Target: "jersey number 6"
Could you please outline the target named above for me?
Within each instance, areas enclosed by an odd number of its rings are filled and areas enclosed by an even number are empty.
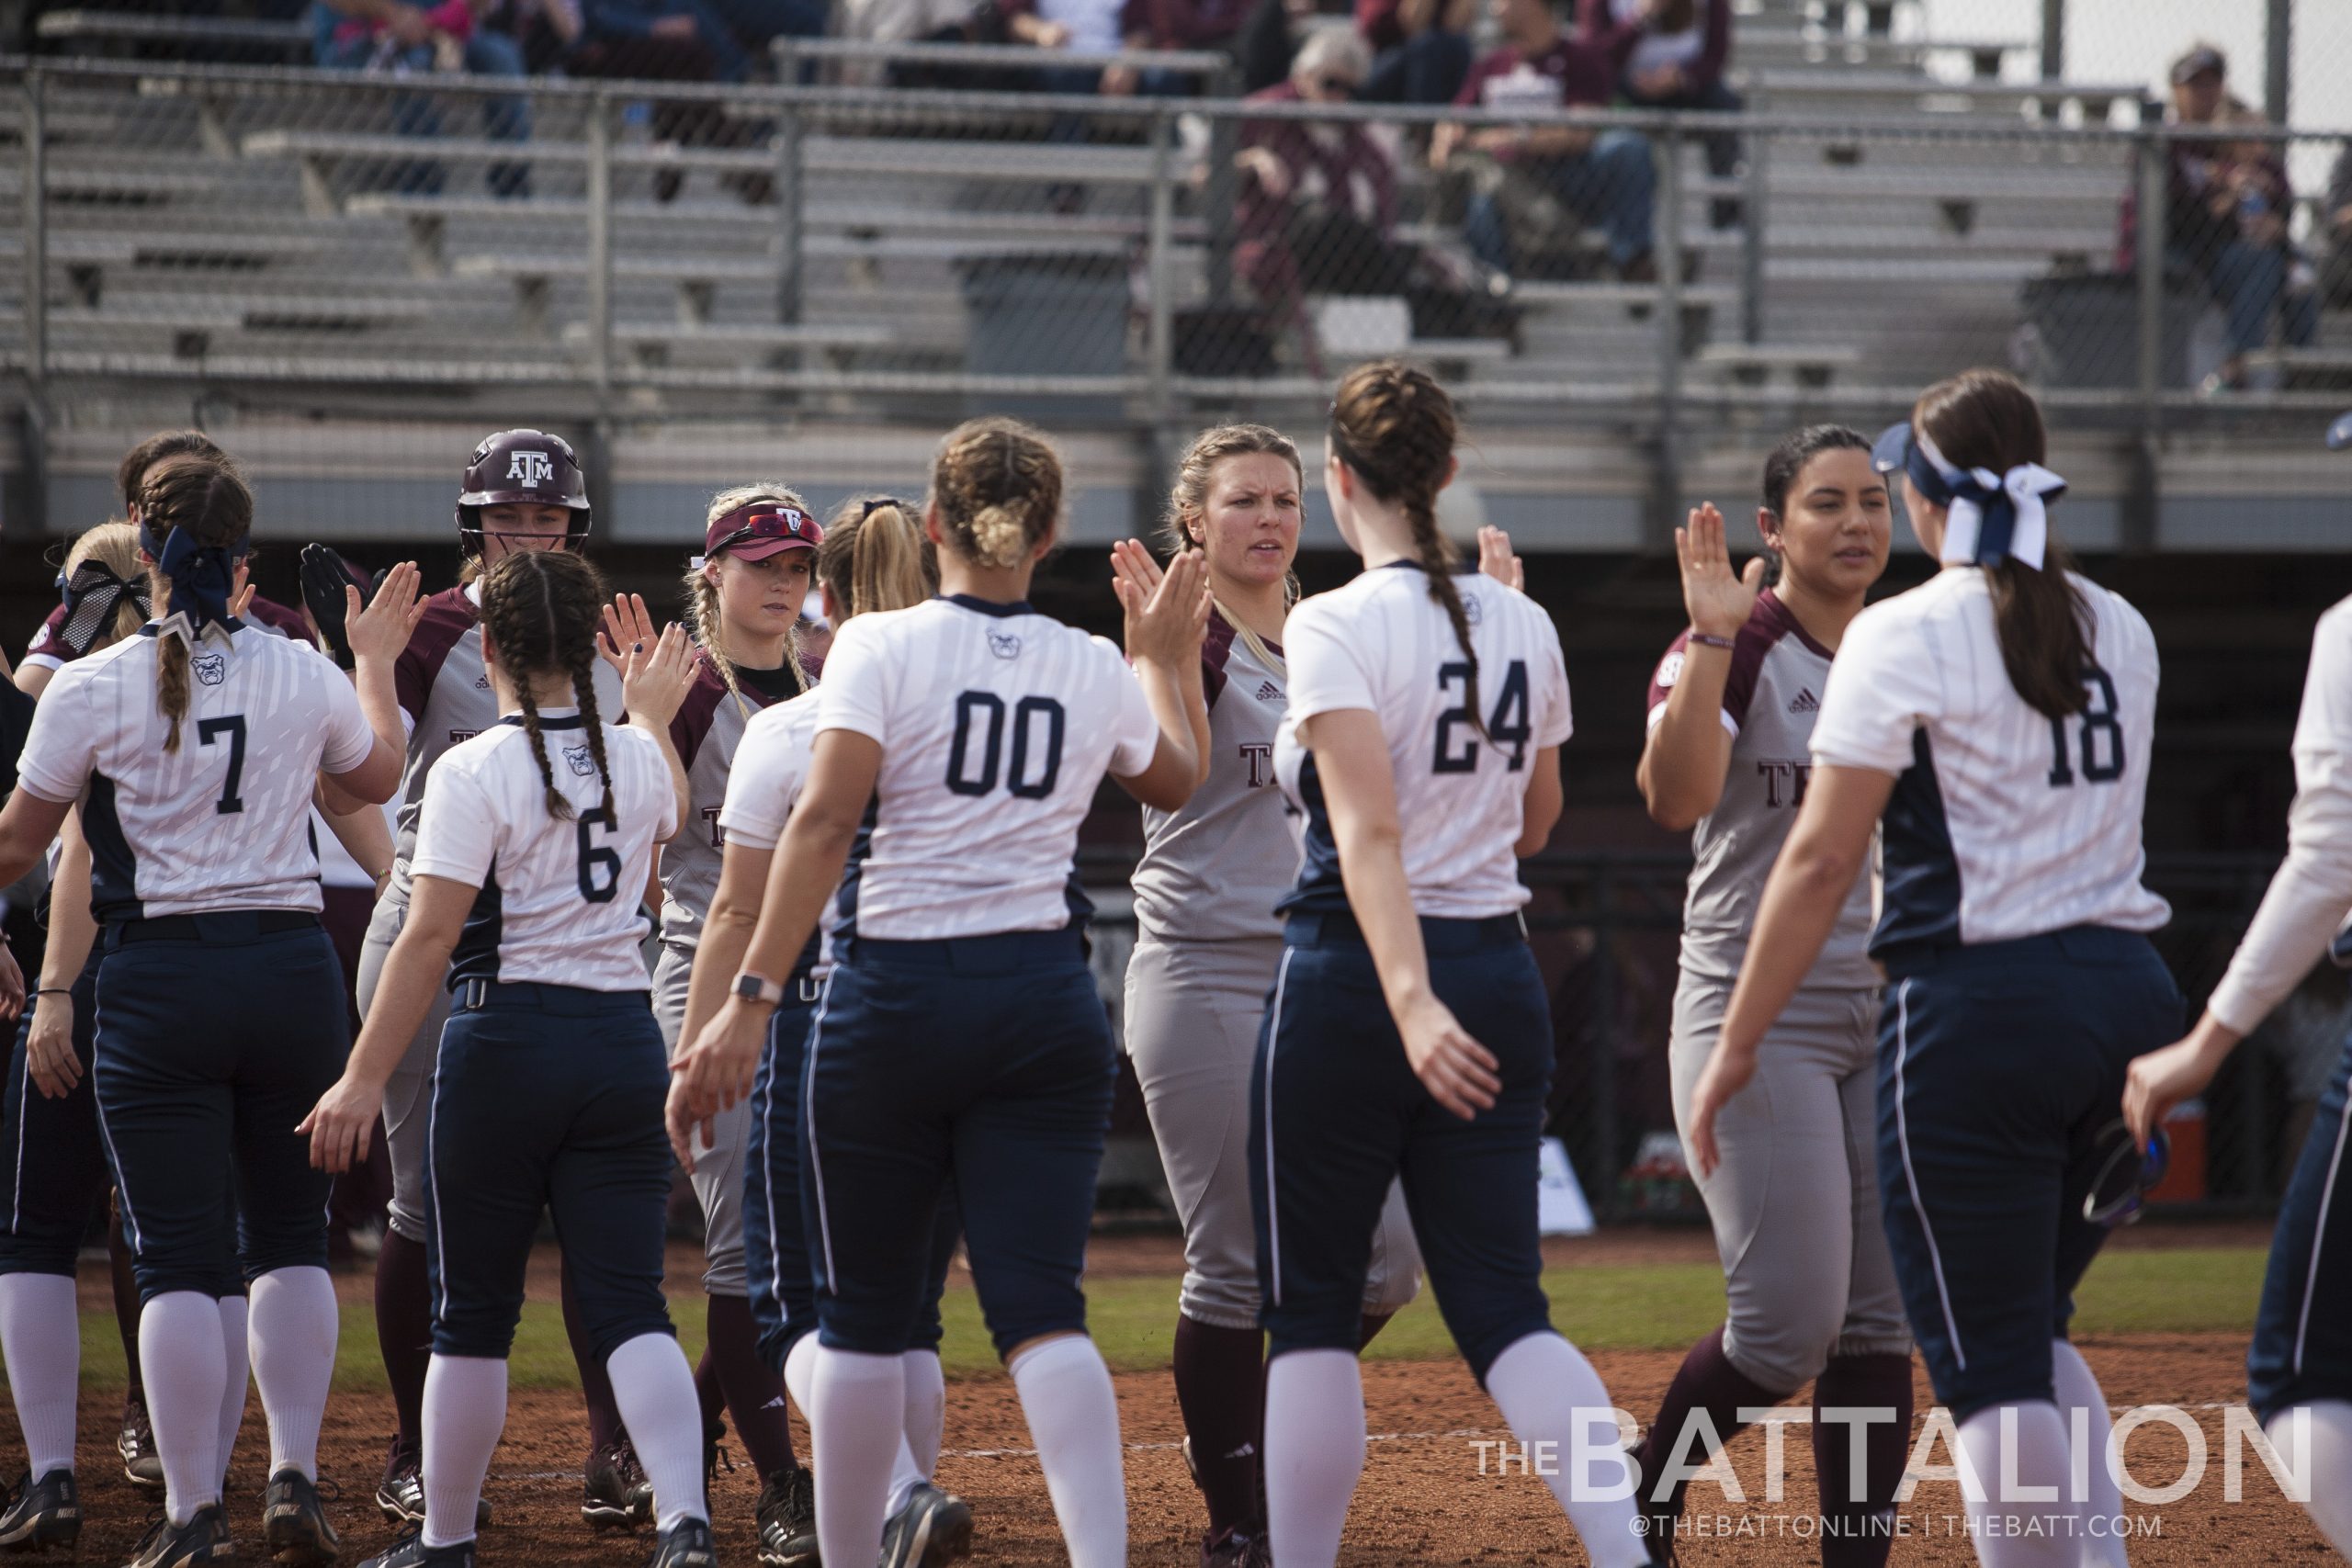
[[[2095,666],[2085,670],[2085,682],[2091,696],[2080,716],[2079,751],[2082,778],[2087,783],[2101,784],[2119,780],[2124,772],[2124,738],[2120,721],[2118,695],[2109,674]],[[2049,719],[2054,760],[2047,780],[2052,788],[2073,786],[2076,774],[2070,764],[2064,719]]]
[[[624,865],[619,852],[609,845],[599,847],[593,842],[592,830],[600,825],[609,833],[616,826],[609,802],[602,810],[582,817],[576,822],[579,851],[578,879],[580,889],[586,901],[594,905],[608,902],[614,899]]]
[[[984,796],[997,787],[1008,714],[1003,700],[993,693],[966,691],[956,698],[956,725],[944,783],[952,794]],[[1057,784],[1064,742],[1067,715],[1057,699],[1034,695],[1021,698],[1012,709],[1010,760],[1003,769],[1005,787],[1015,797],[1043,800]],[[973,741],[974,723],[984,715],[984,729],[976,761]],[[1033,750],[1042,750],[1042,761],[1033,760]],[[1042,741],[1035,740],[1042,720]]]
[[[1457,729],[1476,729],[1466,694],[1472,668],[1465,660],[1441,664],[1437,679],[1442,692],[1459,686],[1462,692],[1456,706],[1441,711],[1437,721],[1432,772],[1439,774],[1473,773],[1477,765],[1477,740],[1457,734]],[[1509,745],[1508,768],[1512,772],[1523,769],[1527,742],[1532,735],[1528,679],[1524,660],[1513,660],[1508,665],[1496,704],[1485,728],[1486,738],[1498,746]]]

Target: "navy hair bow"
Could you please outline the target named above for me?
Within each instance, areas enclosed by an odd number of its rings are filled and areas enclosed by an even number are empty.
[[[153,526],[142,526],[142,544],[171,584],[171,613],[163,627],[192,644],[210,625],[228,629],[232,622],[228,601],[234,589],[235,568],[248,549],[244,539],[231,547],[204,546],[189,534],[176,527],[161,536]]]
[[[2066,484],[2062,477],[2036,463],[2018,464],[2000,474],[1985,468],[1962,469],[1950,463],[1928,437],[1904,423],[1889,427],[1872,446],[1872,465],[1880,473],[1905,471],[1924,498],[1946,509],[1947,520],[1939,558],[1945,564],[1973,564],[1992,567],[2012,558],[2037,570],[2043,567],[2048,545],[2047,502],[2064,494]]]
[[[127,595],[138,607],[143,618],[152,613],[148,586],[143,578],[136,581],[125,581],[103,560],[87,558],[68,574],[62,572],[57,580],[67,618],[59,631],[59,639],[72,656],[80,657],[113,620],[118,607]]]

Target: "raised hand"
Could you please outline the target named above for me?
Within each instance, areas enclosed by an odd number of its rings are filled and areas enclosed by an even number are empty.
[[[1512,552],[1510,537],[1505,530],[1492,525],[1481,525],[1477,535],[1479,570],[1484,575],[1524,592],[1524,569],[1522,559]]]
[[[633,642],[621,663],[624,705],[631,718],[654,726],[666,726],[675,716],[697,673],[692,646],[681,624],[673,623],[650,643]]]
[[[1722,515],[1712,502],[1690,512],[1687,526],[1676,529],[1676,546],[1687,613],[1693,629],[1704,635],[1728,639],[1736,637],[1747,622],[1762,583],[1767,563],[1760,554],[1748,562],[1743,573],[1735,575],[1731,570]]]
[[[419,593],[421,575],[414,561],[401,562],[389,570],[365,607],[356,586],[345,586],[344,637],[356,662],[361,660],[390,661],[397,659],[407,646],[424,612],[425,603]]]
[[[649,613],[642,595],[616,595],[604,612],[598,644],[599,652],[616,672],[625,671],[629,649],[638,645],[652,646],[657,640],[659,629]]]
[[[1114,587],[1125,611],[1125,648],[1131,660],[1151,660],[1177,670],[1198,662],[1212,604],[1204,554],[1196,549],[1181,552],[1169,565],[1155,588],[1146,591],[1138,575],[1119,575],[1115,552]],[[1139,553],[1143,547],[1128,542]]]

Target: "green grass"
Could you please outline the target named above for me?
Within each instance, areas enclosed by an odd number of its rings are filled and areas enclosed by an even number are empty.
[[[2183,1248],[2111,1253],[2097,1262],[2078,1296],[2077,1331],[2086,1335],[2248,1332],[2253,1319],[2266,1256],[2259,1248]],[[1547,1270],[1544,1280],[1557,1327],[1583,1348],[1608,1350],[1679,1350],[1721,1319],[1724,1298],[1721,1273],[1712,1263],[1577,1267]],[[1179,1281],[1171,1277],[1097,1279],[1088,1286],[1091,1331],[1114,1370],[1144,1371],[1168,1366]],[[576,1378],[557,1305],[534,1303],[526,1305],[510,1366],[511,1384],[520,1388],[571,1388]],[[945,1298],[943,1360],[950,1377],[993,1375],[999,1367],[972,1292],[957,1289]],[[1370,1360],[1429,1360],[1448,1359],[1453,1350],[1427,1289],[1370,1348]],[[345,1304],[335,1387],[363,1393],[384,1386],[370,1308],[365,1302]],[[124,1369],[111,1314],[83,1314],[84,1377],[96,1387],[120,1386]],[[704,1335],[700,1303],[690,1296],[673,1299],[673,1311],[688,1358],[699,1357]]]

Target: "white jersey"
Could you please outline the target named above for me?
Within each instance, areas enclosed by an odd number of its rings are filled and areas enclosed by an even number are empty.
[[[2317,625],[2292,748],[2298,789],[2289,818],[2290,850],[2208,1007],[2217,1020],[2242,1035],[2250,1033],[2319,960],[2352,909],[2352,598],[2327,610]]]
[[[1159,728],[1140,686],[1115,646],[1031,610],[956,595],[899,611],[859,615],[837,631],[819,690],[819,730],[847,729],[876,740],[883,753],[870,827],[853,855],[837,900],[835,932],[888,940],[927,940],[1066,927],[1086,912],[1071,881],[1078,829],[1106,772],[1130,777],[1148,769],[1159,742]]]
[[[805,785],[820,711],[820,692],[814,689],[759,711],[748,721],[735,751],[717,823],[724,842],[773,852],[781,840],[788,815]],[[818,962],[823,931],[813,932],[795,968],[807,968]]]
[[[169,725],[156,705],[157,626],[61,668],[40,702],[19,767],[20,786],[51,804],[74,801],[89,787],[82,819],[93,851],[93,909],[104,922],[222,910],[321,911],[320,863],[311,832],[311,803],[316,773],[345,773],[368,760],[376,741],[348,678],[314,648],[232,621],[228,636],[210,631],[190,652],[187,704],[176,753],[164,750]]]
[[[1563,744],[1572,732],[1568,685],[1558,635],[1547,615],[1524,594],[1476,573],[1455,577],[1477,659],[1479,717],[1474,722],[1466,696],[1469,670],[1445,611],[1431,597],[1424,570],[1402,561],[1363,573],[1342,588],[1305,600],[1292,612],[1284,634],[1290,680],[1288,708],[1274,747],[1277,777],[1304,826],[1304,862],[1297,888],[1283,900],[1283,909],[1346,911],[1337,850],[1312,755],[1298,740],[1297,726],[1326,712],[1365,709],[1376,715],[1388,744],[1403,841],[1402,859],[1416,911],[1426,918],[1481,919],[1517,911],[1531,897],[1518,877],[1515,845],[1523,827],[1529,762],[1541,749]]]
[[[511,716],[442,753],[427,778],[412,874],[444,878],[481,889],[451,962],[450,984],[471,979],[550,984],[604,992],[645,991],[649,978],[640,946],[647,931],[639,908],[647,886],[656,842],[677,830],[678,803],[668,761],[655,738],[628,727],[604,725],[613,811],[602,812],[603,792],[578,710],[542,709],[540,726],[557,788],[574,808],[572,820],[549,816],[541,774],[519,716]]]
[[[1883,818],[1882,910],[1872,951],[1911,942],[1988,943],[2088,924],[2147,932],[2167,921],[2169,906],[2143,886],[2143,818],[2158,675],[2157,651],[2145,619],[2122,598],[2082,578],[2073,578],[2088,615],[2091,659],[2086,711],[2054,721],[2027,705],[2012,686],[2002,659],[1984,571],[1962,566],[1862,611],[1850,626],[1832,666],[1811,744],[1815,764],[1883,771],[1898,778]]]

